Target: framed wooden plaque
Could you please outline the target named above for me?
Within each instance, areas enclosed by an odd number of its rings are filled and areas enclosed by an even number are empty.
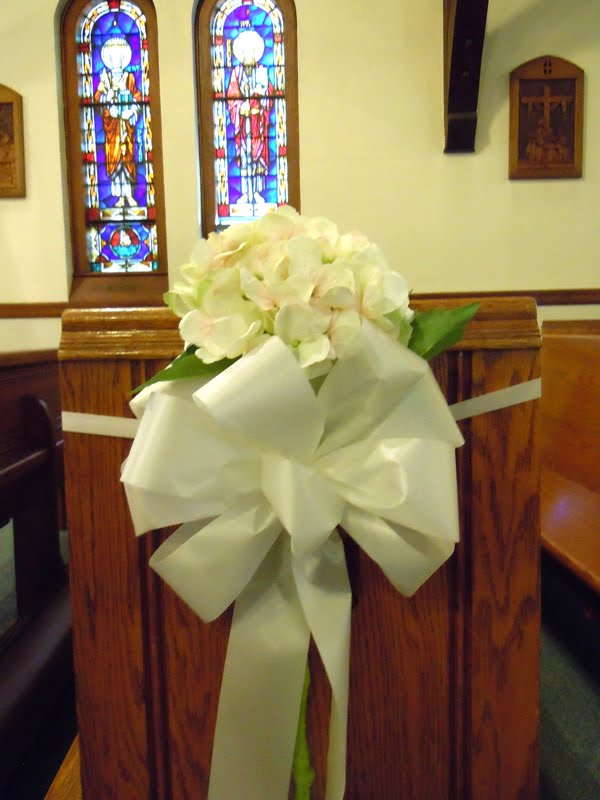
[[[582,176],[584,74],[582,69],[570,62],[554,56],[547,55],[526,62],[511,72],[510,85],[509,179],[531,178],[576,178]]]
[[[17,92],[0,83],[0,198],[19,197],[25,196],[25,180],[22,98]]]

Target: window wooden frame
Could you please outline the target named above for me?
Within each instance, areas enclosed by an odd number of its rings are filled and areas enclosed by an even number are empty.
[[[200,0],[197,10],[195,24],[196,77],[198,112],[198,128],[200,153],[201,205],[202,232],[204,236],[215,229],[216,195],[213,116],[212,70],[210,25],[213,12],[221,4],[220,0]],[[285,87],[287,134],[288,184],[288,203],[300,212],[298,93],[297,39],[296,9],[292,0],[273,0],[283,15],[285,44]]]
[[[69,201],[73,273],[69,302],[70,306],[133,306],[162,305],[162,295],[168,288],[168,276],[162,153],[162,148],[157,26],[155,10],[151,0],[133,0],[146,17],[150,82],[150,106],[152,126],[154,182],[159,268],[151,273],[103,274],[89,272],[87,261],[84,192],[81,152],[80,113],[78,90],[76,30],[83,10],[90,0],[74,0],[65,9],[61,22],[61,44]]]

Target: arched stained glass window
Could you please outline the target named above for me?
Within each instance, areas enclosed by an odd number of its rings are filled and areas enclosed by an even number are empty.
[[[206,0],[200,7],[197,27],[201,157],[203,221],[205,232],[259,217],[271,209],[284,204],[299,205],[298,167],[297,90],[295,11],[291,0],[222,0],[216,3]]]
[[[166,275],[166,261],[164,251],[164,215],[158,141],[158,92],[156,62],[156,38],[154,10],[149,0],[102,0],[98,2],[72,2],[63,17],[63,56],[74,260],[76,277]],[[120,281],[121,290],[130,289],[131,302],[139,301],[136,283]]]

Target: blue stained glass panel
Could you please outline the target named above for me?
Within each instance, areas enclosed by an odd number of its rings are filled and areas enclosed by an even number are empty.
[[[212,45],[211,51],[215,73],[213,81],[225,95],[225,129],[226,147],[217,144],[215,173],[224,177],[226,190],[221,183],[217,188],[217,226],[262,215],[268,206],[278,203],[278,186],[287,185],[287,166],[285,148],[285,112],[283,60],[284,50],[282,16],[274,1],[266,0],[259,6],[245,0],[232,0],[216,11],[211,23]],[[215,127],[215,142],[221,141]],[[215,104],[221,101],[215,96]]]
[[[88,231],[88,258],[91,271],[146,271],[157,268],[157,253],[149,254],[147,242],[156,240],[154,217],[154,193],[152,181],[148,179],[148,163],[152,158],[148,87],[148,47],[145,16],[132,4],[109,4],[103,0],[88,5],[81,16],[78,31],[78,63],[84,161]],[[121,228],[116,232],[105,225],[98,234],[95,220],[120,221]],[[124,241],[115,250],[116,234]],[[122,224],[133,226],[125,229]]]
[[[156,268],[157,254],[154,247],[156,236],[155,226],[141,223],[123,222],[116,221],[102,226],[92,226],[88,236],[88,256],[93,272],[149,272]]]

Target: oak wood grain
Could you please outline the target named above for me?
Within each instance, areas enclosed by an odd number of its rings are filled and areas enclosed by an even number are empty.
[[[69,529],[71,594],[73,607],[74,661],[77,680],[77,706],[84,798],[105,798],[150,797],[152,782],[150,774],[144,655],[139,545],[134,536],[122,488],[118,481],[120,466],[127,455],[129,444],[123,440],[66,433],[65,438],[65,476]],[[80,410],[117,415],[127,415],[127,399],[131,390],[130,369],[128,363],[106,360],[90,366],[65,363],[61,365],[62,410]]]
[[[538,400],[471,419],[469,435],[472,470],[470,498],[471,510],[471,542],[462,542],[470,551],[467,660],[469,664],[470,700],[470,731],[468,753],[470,760],[470,797],[491,800],[537,797],[539,698],[540,599],[539,594],[539,458],[536,435]],[[472,390],[475,395],[539,377],[539,360],[536,354],[509,351],[501,357],[485,352],[472,355]]]

